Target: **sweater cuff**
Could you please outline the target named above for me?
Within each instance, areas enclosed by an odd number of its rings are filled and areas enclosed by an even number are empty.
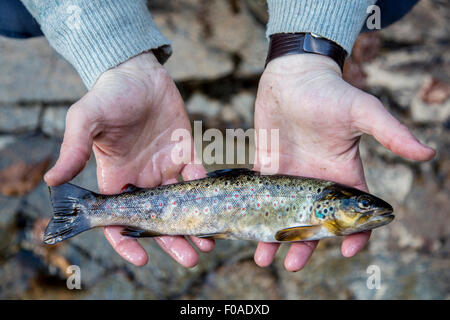
[[[172,53],[169,41],[158,31],[146,6],[146,0],[117,0],[113,1],[99,0],[80,0],[76,1],[43,1],[38,9],[35,4],[27,5],[27,1],[23,1],[38,20],[45,35],[52,46],[67,60],[75,67],[87,87],[91,88],[102,73],[143,52],[153,49],[155,55],[160,63],[164,63]]]
[[[268,0],[269,14],[269,20],[267,28],[267,37],[276,33],[293,33],[298,32],[313,33],[330,40],[338,44],[345,49],[348,54],[350,54],[354,43],[367,17],[367,8],[377,1],[373,0]]]

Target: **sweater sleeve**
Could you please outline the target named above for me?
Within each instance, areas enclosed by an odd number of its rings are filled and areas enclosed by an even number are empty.
[[[267,36],[277,33],[311,32],[335,42],[346,50],[350,54],[354,43],[367,17],[367,8],[376,2],[375,0],[268,0],[269,20],[267,28]]]
[[[38,1],[34,0],[21,0],[40,24],[42,30],[51,46],[75,67],[87,87],[91,88],[99,76],[107,70],[145,51],[153,50],[160,63],[164,63],[172,52],[169,41],[162,35],[156,27],[150,13],[147,8],[145,0],[73,0],[69,1],[55,0]]]

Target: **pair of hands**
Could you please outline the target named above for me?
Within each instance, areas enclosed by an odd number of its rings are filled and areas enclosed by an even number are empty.
[[[93,149],[97,164],[97,175],[100,192],[107,194],[119,193],[122,187],[129,183],[142,187],[149,187],[176,182],[180,173],[185,180],[202,178],[206,173],[203,167],[194,163],[174,164],[171,160],[171,153],[177,142],[170,140],[173,130],[183,128],[190,131],[190,123],[181,97],[172,79],[151,53],[144,53],[102,74],[89,92],[69,109],[66,120],[66,129],[58,161],[43,179],[50,185],[58,185],[69,181],[83,169]],[[314,177],[331,180],[366,190],[362,165],[358,150],[359,138],[364,133],[371,134],[388,149],[401,156],[415,160],[428,160],[434,156],[434,151],[418,142],[407,129],[388,113],[377,99],[351,86],[342,79],[338,66],[329,58],[312,54],[301,54],[276,59],[269,63],[260,80],[255,110],[255,129],[280,129],[279,172],[289,174]],[[105,236],[120,256],[139,267],[147,263],[148,255],[137,240],[120,235],[121,227],[104,227]],[[196,266],[198,259],[198,253],[185,237],[155,237],[156,242],[179,263],[186,267]],[[293,243],[285,260],[286,270],[297,271],[303,268],[318,242]],[[346,236],[342,245],[342,255],[349,257],[357,253],[369,239],[370,232]],[[256,263],[261,266],[269,265],[274,257],[279,244],[260,242],[254,255]],[[214,248],[214,240],[191,237],[191,241],[200,251],[207,252]],[[271,150],[263,150],[257,145],[256,152]],[[262,169],[257,162],[254,169]]]

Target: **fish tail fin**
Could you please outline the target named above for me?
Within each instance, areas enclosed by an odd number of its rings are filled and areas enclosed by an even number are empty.
[[[53,207],[53,216],[45,231],[43,241],[47,244],[54,244],[65,240],[91,228],[92,228],[87,214],[88,206],[86,202],[86,199],[94,197],[95,193],[69,183],[67,183],[62,185],[53,187],[49,187],[50,195]]]

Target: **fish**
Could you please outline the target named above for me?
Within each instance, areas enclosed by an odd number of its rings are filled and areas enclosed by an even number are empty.
[[[112,195],[99,194],[69,183],[49,188],[53,209],[53,216],[45,230],[43,241],[47,244],[58,243],[92,228],[108,226],[124,226],[122,234],[133,238],[154,237],[165,235],[190,235],[203,238],[252,240],[267,242],[290,242],[316,240],[370,230],[390,223],[394,218],[392,206],[383,200],[363,191],[330,181],[287,175],[266,175],[247,169],[236,168],[211,171],[205,178],[145,189],[128,184],[120,194]]]

